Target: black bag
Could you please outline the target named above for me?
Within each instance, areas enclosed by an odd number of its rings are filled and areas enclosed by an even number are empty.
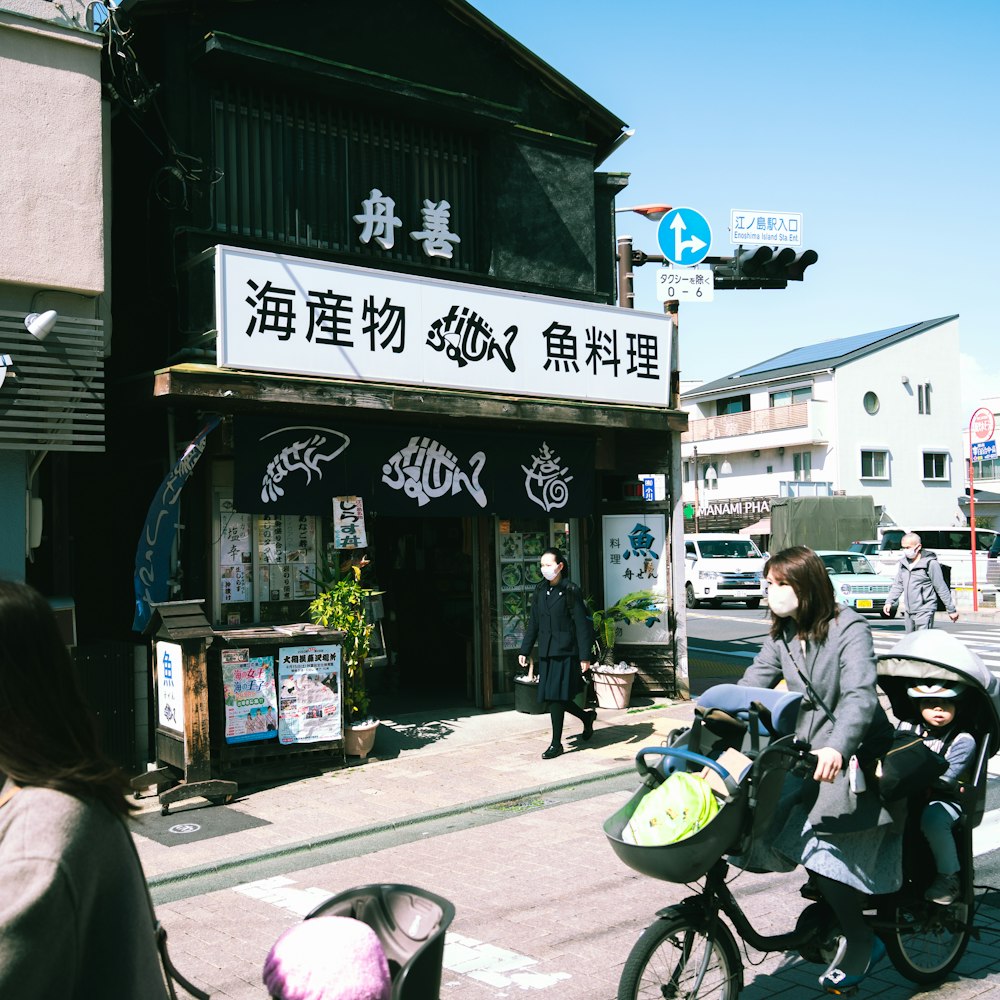
[[[890,802],[907,798],[926,789],[947,770],[948,765],[944,756],[929,749],[919,731],[907,728],[898,728],[894,736],[892,746],[881,760],[880,794],[883,801]]]

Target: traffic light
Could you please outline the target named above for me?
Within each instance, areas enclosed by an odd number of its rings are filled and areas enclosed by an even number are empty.
[[[818,253],[810,249],[797,253],[791,246],[774,249],[764,244],[750,248],[739,247],[733,257],[708,259],[714,273],[715,289],[748,288],[785,288],[789,280],[801,281],[806,268],[818,261]]]

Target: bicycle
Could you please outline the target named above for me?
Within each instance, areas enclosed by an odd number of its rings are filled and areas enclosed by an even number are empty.
[[[636,767],[644,781],[631,800],[604,823],[604,831],[617,855],[630,867],[650,877],[686,884],[704,878],[701,890],[659,912],[631,949],[620,978],[618,1000],[639,1000],[646,997],[733,1000],[744,987],[744,972],[737,938],[759,951],[796,952],[808,961],[827,966],[836,954],[839,930],[831,910],[821,900],[805,907],[790,932],[762,935],[750,923],[728,885],[729,857],[744,854],[770,822],[770,812],[786,773],[811,775],[814,764],[808,747],[791,734],[801,695],[721,684],[701,697],[695,726],[676,735],[672,746],[643,748],[636,756]],[[947,907],[923,899],[934,872],[934,865],[919,829],[919,810],[910,809],[904,830],[903,884],[896,893],[871,897],[865,914],[896,969],[908,980],[928,987],[942,981],[959,962],[975,929],[974,870],[971,833],[984,814],[988,760],[1000,745],[1000,684],[974,654],[944,632],[913,632],[879,660],[879,684],[898,718],[907,710],[905,689],[916,681],[960,681],[971,691],[969,717],[979,744],[971,779],[963,786],[964,812],[954,830],[961,865],[960,893]],[[639,847],[622,840],[622,832],[643,794],[678,767],[714,770],[726,785],[719,815],[692,837],[666,847]],[[735,746],[734,725],[742,726],[751,743],[746,752],[753,762],[745,775],[733,775],[713,759],[727,746]],[[698,724],[712,718],[712,701],[725,702],[726,734]],[[712,735],[712,746],[703,754],[682,745],[692,740],[699,746],[706,727]],[[650,755],[661,758],[655,767],[646,762]],[[746,708],[733,707],[742,698]]]

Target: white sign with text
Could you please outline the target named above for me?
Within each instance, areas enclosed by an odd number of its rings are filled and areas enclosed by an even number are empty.
[[[217,355],[221,368],[450,388],[514,395],[667,407],[671,364],[668,316],[269,253],[218,246],[216,263]]]

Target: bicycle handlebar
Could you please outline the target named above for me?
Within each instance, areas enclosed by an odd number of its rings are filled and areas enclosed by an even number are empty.
[[[656,746],[644,748],[639,751],[635,760],[637,770],[644,779],[654,772],[646,763],[644,757],[648,754],[657,754],[664,757],[670,756],[711,769],[722,779],[730,796],[736,795],[739,787],[737,781],[732,774],[716,761],[701,754],[680,748]]]

